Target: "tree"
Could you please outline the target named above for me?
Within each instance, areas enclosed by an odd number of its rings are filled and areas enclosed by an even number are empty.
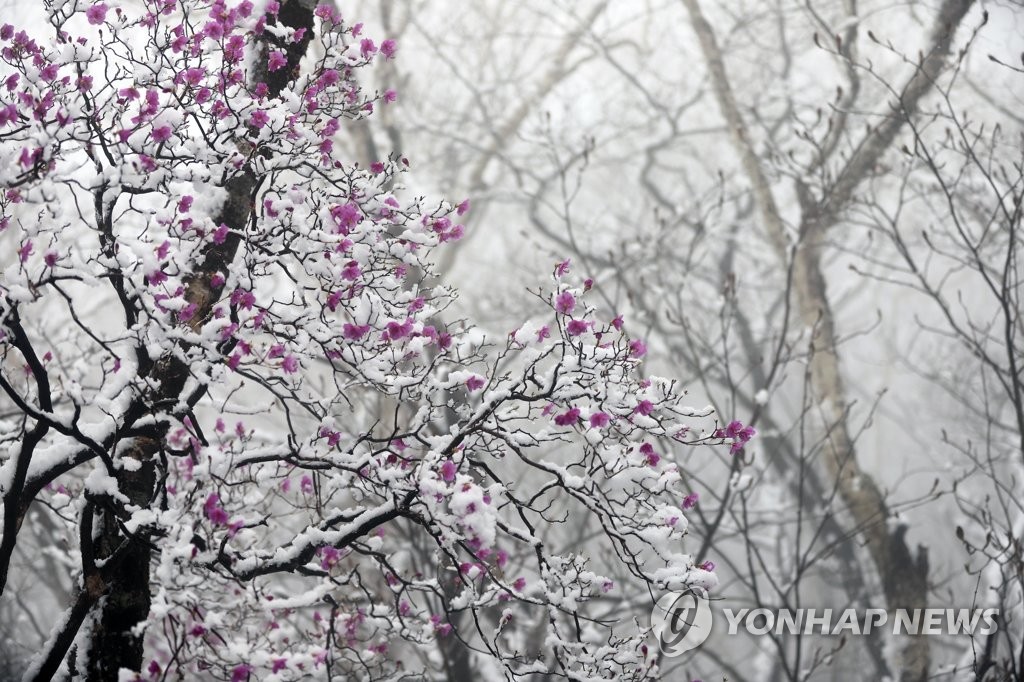
[[[964,379],[982,380],[969,353],[926,352],[910,338],[908,312],[929,309],[933,302],[890,288],[893,256],[880,238],[891,226],[866,206],[886,198],[886,211],[918,228],[905,185],[902,144],[914,149],[913,129],[937,115],[937,99],[978,119],[1020,127],[1013,111],[1016,83],[987,87],[992,63],[979,57],[977,42],[1008,43],[1009,9],[997,3],[1004,15],[986,24],[979,2],[947,2],[903,4],[816,0],[807,2],[629,4],[591,22],[587,10],[601,3],[518,3],[519,17],[537,16],[529,31],[503,14],[501,23],[466,31],[468,45],[484,34],[490,44],[524,33],[550,41],[525,49],[527,60],[560,55],[555,37],[583,28],[565,59],[571,68],[492,163],[490,197],[522,206],[503,207],[506,223],[534,225],[529,241],[514,232],[513,254],[527,253],[520,243],[571,255],[596,275],[594,300],[645,328],[651,366],[684,378],[724,412],[744,416],[765,433],[754,448],[704,471],[697,462],[685,471],[702,500],[691,515],[691,531],[731,581],[717,594],[743,607],[967,605],[977,582],[963,577],[964,550],[954,537],[955,495],[969,510],[984,495],[957,483],[962,465],[1005,495],[1008,470],[984,472],[939,434],[980,410],[963,402]],[[690,659],[676,659],[691,677],[745,677],[742,666],[755,654],[766,659],[765,679],[921,677],[949,670],[967,650],[966,639],[908,638],[891,647],[881,638],[779,638],[766,655],[764,638],[711,640]],[[435,115],[417,148],[412,128],[400,135],[418,157],[443,159],[442,175],[466,169],[463,163],[513,107],[494,102],[509,87],[506,66],[499,80],[469,59],[451,58],[463,45],[435,39],[440,56],[465,104],[451,110],[474,113],[441,126],[447,111],[426,93],[415,108]],[[971,551],[984,546],[993,527],[1013,529],[1013,504],[1006,503],[998,525],[979,515]],[[442,26],[445,2],[405,3],[420,24]],[[1003,451],[1006,438],[982,419],[972,446]],[[916,371],[936,373],[957,404],[950,413]],[[1002,532],[999,564],[1012,573],[1015,534]],[[534,70],[514,81],[514,92],[542,91]],[[974,193],[981,215],[999,210],[995,192]],[[915,258],[940,263],[923,242],[912,239]],[[1005,375],[1015,375],[1002,342],[996,360]],[[946,365],[972,368],[969,377],[941,375]],[[982,97],[963,84],[971,75],[990,91]],[[1014,418],[995,421],[1015,443]],[[411,71],[411,80],[440,68],[435,62]],[[993,254],[1004,255],[993,231],[986,236]],[[929,184],[915,168],[915,192]],[[1018,147],[1006,140],[1002,149],[1011,160]],[[978,403],[993,398],[992,389],[977,391]],[[945,231],[938,216],[928,235]],[[979,336],[990,319],[976,315]],[[944,270],[937,267],[929,274],[946,283]],[[973,306],[978,291],[961,294]],[[434,148],[447,140],[456,151]],[[1020,269],[1013,259],[998,264]]]
[[[749,427],[690,424],[712,412],[687,408],[675,382],[637,375],[645,345],[586,301],[591,285],[564,261],[554,267],[551,291],[536,291],[542,314],[496,340],[464,321],[442,321],[455,293],[437,284],[430,257],[464,235],[458,220],[470,206],[408,197],[395,184],[408,161],[394,157],[363,167],[338,159],[334,136],[395,98],[393,91],[362,92],[358,71],[396,52],[393,40],[377,43],[330,8],[299,0],[241,1],[153,0],[140,7],[48,1],[48,36],[0,27],[6,85],[0,110],[0,233],[14,256],[0,277],[0,415],[2,519],[0,590],[6,588],[18,546],[42,517],[50,528],[40,541],[66,555],[72,598],[25,673],[26,679],[209,676],[216,679],[377,678],[438,670],[437,639],[456,638],[484,664],[518,676],[534,672],[647,678],[658,671],[643,626],[596,617],[603,594],[620,589],[608,575],[621,572],[649,594],[716,582],[711,567],[681,550],[687,491],[670,449],[700,443],[743,445],[754,433]],[[582,553],[580,544],[556,542],[568,523],[598,528],[604,553]],[[410,560],[414,543],[429,546],[430,564]]]

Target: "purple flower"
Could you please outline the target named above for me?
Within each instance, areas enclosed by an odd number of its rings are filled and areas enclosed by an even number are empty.
[[[222,224],[212,233],[212,239],[215,244],[223,244],[228,234],[229,230],[228,226],[226,224]]]
[[[108,7],[105,3],[98,3],[93,5],[86,10],[86,16],[90,24],[95,25],[102,24],[105,20],[106,14]]]
[[[360,51],[364,58],[371,56],[377,52],[377,47],[372,39],[366,38],[361,40]]]
[[[170,138],[172,133],[170,126],[163,125],[165,126],[154,127],[152,134],[152,138],[155,142],[160,143],[164,142]]]
[[[272,51],[268,59],[268,70],[274,72],[279,70],[288,64],[284,52],[277,50],[279,51]]]
[[[589,423],[591,428],[605,428],[610,422],[610,416],[604,412],[594,412],[589,418]]]
[[[715,565],[713,561],[708,560],[700,564],[699,568],[706,571],[711,572],[715,570]]]
[[[659,463],[660,459],[660,455],[654,451],[653,447],[648,443],[643,443],[640,448],[640,452],[644,455],[649,465],[653,467]]]
[[[269,116],[265,111],[258,109],[250,113],[249,124],[258,129],[259,129],[266,125],[269,121]]]
[[[699,494],[695,492],[692,492],[685,497],[683,501],[682,507],[684,510],[688,510],[694,507],[697,503],[699,498]]]
[[[246,682],[252,672],[252,667],[245,663],[235,666],[232,670],[231,682]]]
[[[478,375],[473,375],[466,380],[465,385],[469,391],[476,391],[481,389],[484,387],[485,383],[484,379]]]
[[[557,264],[556,264],[554,276],[559,278],[565,275],[569,272],[571,263],[571,259],[568,258],[563,261]]]
[[[634,414],[635,412],[644,416],[648,416],[653,410],[654,406],[652,402],[648,400],[641,400],[638,404],[634,410]]]
[[[211,493],[204,503],[204,515],[215,525],[227,525],[229,518],[227,513],[220,504],[218,493]]]
[[[363,338],[368,333],[370,329],[369,325],[356,325],[349,323],[345,323],[343,326],[343,337],[349,340],[358,340]]]
[[[397,47],[395,40],[391,39],[385,39],[380,46],[380,50],[387,60],[394,57]]]
[[[299,365],[297,358],[292,355],[288,355],[290,356],[285,357],[282,363],[282,369],[287,373],[292,374],[298,371]]]
[[[594,323],[582,320],[577,320],[573,319],[567,324],[566,329],[570,336],[578,336],[584,334]]]
[[[743,429],[743,425],[741,422],[734,420],[728,424],[725,430],[726,437],[732,438],[736,438]]]
[[[555,416],[554,423],[559,426],[568,426],[576,424],[580,416],[580,412],[579,408],[574,407],[563,413]]]
[[[647,352],[647,348],[645,344],[642,340],[637,339],[630,342],[629,345],[629,351],[631,356],[639,358],[644,356]]]
[[[441,475],[443,480],[450,483],[454,480],[457,471],[457,467],[453,461],[449,459],[442,464],[441,471]]]
[[[568,291],[563,291],[556,299],[556,311],[563,314],[571,314],[574,309],[576,304],[576,300],[573,294]]]

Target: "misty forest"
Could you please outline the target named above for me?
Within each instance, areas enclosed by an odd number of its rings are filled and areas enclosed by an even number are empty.
[[[1012,0],[0,0],[0,680],[696,681],[1024,680],[1024,3]],[[776,615],[813,613],[852,614],[844,626],[773,627]],[[679,594],[708,609],[708,622],[688,619]]]

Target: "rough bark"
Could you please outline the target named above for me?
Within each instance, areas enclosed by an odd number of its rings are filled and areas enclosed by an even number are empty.
[[[100,571],[104,593],[102,611],[92,632],[88,672],[89,682],[100,682],[117,679],[120,668],[139,671],[143,662],[144,634],[134,628],[148,617],[150,605],[150,576],[151,542],[144,531],[126,537],[118,518],[128,516],[123,504],[106,499],[104,508],[98,519],[97,558],[119,557],[108,569]],[[208,250],[204,261],[187,284],[186,299],[197,306],[192,325],[197,328],[208,320],[219,294],[211,285],[213,274],[226,272],[235,257],[241,241],[239,235],[248,224],[259,179],[250,169],[246,168],[225,183],[229,194],[216,222],[226,224],[231,230],[229,238]],[[119,488],[133,506],[148,507],[156,500],[155,483],[162,478],[158,458],[168,429],[165,425],[151,437],[137,438],[129,455],[140,464],[136,471],[119,470],[117,475]],[[282,0],[277,22],[287,26],[307,29],[303,41],[276,46],[285,51],[288,65],[273,74],[259,68],[253,78],[267,83],[271,97],[279,96],[297,72],[298,66],[312,37],[314,3],[307,0]],[[190,372],[188,365],[177,357],[169,355],[157,361],[152,373],[153,384],[160,388],[137,403],[129,422],[157,409],[157,405],[177,403],[183,397],[191,406],[203,395],[181,396]],[[267,59],[259,58],[255,63],[264,65]]]

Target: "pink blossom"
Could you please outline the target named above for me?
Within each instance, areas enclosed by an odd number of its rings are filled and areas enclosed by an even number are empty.
[[[260,109],[257,109],[250,114],[249,120],[249,124],[255,128],[259,129],[264,127],[269,121],[268,113]]]
[[[566,326],[566,330],[570,336],[578,336],[587,333],[588,329],[595,324],[591,321],[578,320],[574,319],[569,322]]]
[[[457,215],[460,216],[464,215],[470,208],[470,199],[465,199],[457,206],[456,211]]]
[[[555,268],[554,274],[556,278],[560,278],[567,274],[570,270],[571,263],[571,259],[568,258],[563,261],[558,263]]]
[[[479,390],[483,388],[485,384],[484,378],[478,375],[473,375],[466,380],[465,384],[468,390],[472,392]]]
[[[521,592],[525,589],[526,583],[525,579],[519,576],[514,582],[512,586],[515,591]]]
[[[373,40],[368,38],[363,38],[360,44],[360,52],[364,58],[371,56],[377,52],[377,47]]]
[[[229,228],[226,224],[222,224],[211,234],[212,241],[216,244],[222,244],[224,243],[229,232]]]
[[[353,281],[359,278],[361,274],[360,264],[354,260],[347,262],[341,272],[341,276],[344,280]]]
[[[699,494],[695,492],[692,492],[685,497],[683,501],[682,507],[684,510],[688,510],[696,506],[699,498]]]
[[[231,682],[246,682],[249,678],[253,670],[251,666],[243,663],[235,666],[232,670]]]
[[[648,464],[653,467],[659,463],[660,459],[660,455],[654,451],[653,447],[648,443],[643,443],[640,448],[640,452],[644,455]]]
[[[284,52],[277,50],[271,52],[268,61],[268,71],[275,72],[287,65],[287,60]]]
[[[297,372],[300,366],[296,357],[292,355],[288,355],[282,362],[282,369],[287,373],[292,374]]]
[[[622,330],[624,323],[623,316],[619,315],[612,320],[611,325],[615,330],[620,331]]]
[[[653,403],[646,399],[639,402],[633,412],[644,416],[648,416],[653,411],[654,407]]]
[[[563,314],[571,314],[576,305],[576,300],[573,294],[568,291],[563,291],[556,299],[556,311]]]
[[[610,417],[607,413],[598,411],[592,414],[589,418],[589,423],[591,428],[605,428],[610,422]]]
[[[394,103],[397,99],[397,92],[392,89],[387,89],[383,95],[383,99],[388,103]]]
[[[25,241],[18,250],[19,259],[21,263],[25,263],[33,252],[33,245],[31,241]]]
[[[272,673],[276,673],[287,668],[287,658],[272,658]]]
[[[108,6],[104,3],[95,3],[86,10],[86,16],[90,24],[97,25],[104,23]]]
[[[343,335],[345,339],[352,340],[358,340],[363,338],[370,330],[370,325],[356,325],[349,323],[345,323],[343,326]]]
[[[385,39],[380,46],[380,50],[387,60],[394,57],[397,49],[396,41],[392,39]]]
[[[450,482],[454,481],[457,470],[456,464],[452,460],[448,459],[442,464],[441,471],[441,475],[443,480],[450,483]]]
[[[204,503],[204,515],[215,525],[226,525],[229,520],[228,514],[220,504],[219,494],[215,493],[211,493]]]
[[[711,572],[715,570],[715,563],[709,560],[707,560],[700,564],[699,568],[705,571]]]
[[[580,415],[580,408],[573,407],[565,412],[554,417],[554,423],[559,426],[566,426],[575,425],[579,419]]]

